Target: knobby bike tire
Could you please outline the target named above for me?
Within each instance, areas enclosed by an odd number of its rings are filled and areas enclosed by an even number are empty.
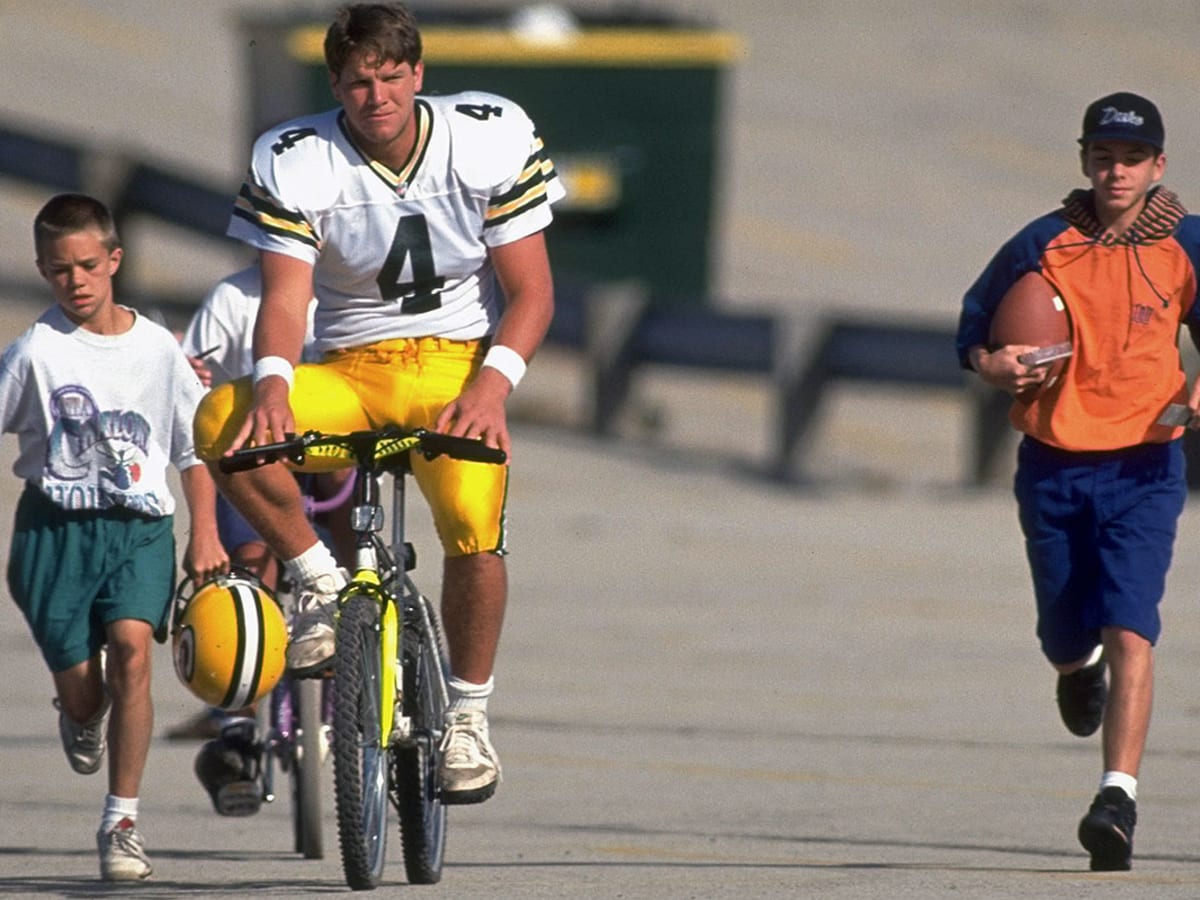
[[[308,859],[322,859],[324,855],[321,822],[321,773],[324,748],[322,710],[325,682],[321,679],[299,679],[292,684],[298,731],[294,738],[296,751],[292,775],[293,783],[293,816],[296,839],[296,850]]]
[[[446,807],[441,803],[438,780],[440,750],[438,737],[444,725],[445,709],[443,687],[447,663],[436,619],[430,609],[429,621],[432,631],[427,630],[418,622],[406,622],[402,638],[403,668],[403,713],[412,719],[414,743],[394,751],[394,782],[406,873],[411,884],[434,884],[441,879],[446,841]]]
[[[333,735],[336,810],[343,868],[347,884],[355,890],[373,889],[379,883],[385,863],[388,805],[389,753],[379,732],[381,692],[379,614],[381,609],[374,598],[360,593],[347,599],[340,609],[334,665],[334,690]]]

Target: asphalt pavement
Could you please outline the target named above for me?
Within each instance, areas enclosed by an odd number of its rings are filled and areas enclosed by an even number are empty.
[[[1200,622],[1190,588],[1200,573],[1191,545],[1197,514],[1188,512],[1166,606],[1156,716],[1142,778],[1136,868],[1128,874],[1091,874],[1073,833],[1100,775],[1097,739],[1073,739],[1056,720],[1052,674],[1035,651],[1028,586],[1011,502],[1003,488],[964,491],[949,478],[916,489],[837,478],[803,489],[782,487],[758,475],[752,458],[643,441],[606,444],[571,429],[526,423],[517,426],[512,492],[511,601],[493,705],[493,735],[504,764],[504,782],[493,801],[451,811],[445,879],[428,896],[566,897],[1065,897],[1089,896],[1194,897],[1200,894],[1200,855],[1194,845],[1197,705],[1193,686]],[[0,746],[5,772],[0,800],[0,895],[96,896],[94,834],[104,789],[102,777],[71,774],[58,747],[50,681],[12,604],[0,604],[0,676],[6,714]],[[220,819],[190,773],[196,746],[157,738],[151,751],[140,820],[157,870],[153,882],[114,892],[149,897],[308,896],[343,891],[331,797],[326,796],[326,860],[304,861],[291,852],[286,798],[248,819]],[[156,656],[157,734],[198,707],[174,678],[165,647]],[[422,586],[437,590],[436,549],[419,506],[414,512]],[[387,889],[404,884],[398,835],[392,830]],[[0,508],[11,510],[17,484],[0,481]],[[549,387],[531,375],[531,395]]]

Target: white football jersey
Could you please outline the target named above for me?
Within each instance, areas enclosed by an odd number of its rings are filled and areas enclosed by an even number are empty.
[[[260,267],[256,264],[225,277],[211,289],[193,315],[181,340],[184,353],[191,357],[203,356],[203,361],[210,371],[214,386],[251,374],[254,366],[253,347],[253,333],[262,293]],[[308,310],[308,326],[300,362],[318,361],[319,357],[312,349],[314,300]]]
[[[509,243],[545,228],[551,221],[550,205],[565,193],[532,122],[519,106],[494,94],[470,92],[452,95],[417,97],[415,109],[419,135],[409,160],[399,172],[364,155],[351,139],[340,109],[292,120],[264,133],[254,145],[250,170],[236,202],[228,234],[257,248],[299,258],[313,264],[316,348],[322,352],[395,338],[433,336],[470,341],[493,333],[504,302],[487,255],[488,248]]]

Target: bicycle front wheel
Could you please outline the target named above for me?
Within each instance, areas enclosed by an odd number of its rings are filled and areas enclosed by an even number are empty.
[[[295,717],[298,727],[294,739],[295,754],[292,775],[293,799],[293,819],[296,850],[308,859],[320,859],[324,857],[321,824],[321,777],[322,759],[325,753],[322,714],[322,700],[326,683],[321,679],[301,679],[293,682],[293,699],[297,712]]]
[[[407,879],[414,884],[433,884],[441,879],[446,839],[446,808],[440,800],[438,777],[440,754],[440,737],[444,728],[446,659],[433,611],[426,606],[427,619],[406,625],[403,634],[403,713],[411,719],[413,742],[395,751],[395,787]],[[429,603],[422,598],[418,603]]]
[[[372,889],[379,883],[385,863],[388,805],[389,753],[381,727],[382,680],[380,642],[380,603],[364,593],[351,596],[340,609],[334,665],[334,760],[336,808],[344,874],[350,887],[356,890]]]

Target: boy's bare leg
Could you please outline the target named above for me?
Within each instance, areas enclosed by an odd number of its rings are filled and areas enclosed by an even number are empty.
[[[148,623],[138,620],[120,620],[109,625],[107,680],[113,705],[109,729],[109,790],[115,797],[137,798],[152,736],[153,710],[150,687],[152,630]]]
[[[68,669],[52,673],[61,711],[77,724],[81,724],[91,721],[100,710],[104,695],[103,681],[99,654]]]
[[[1134,632],[1119,628],[1103,629],[1102,636],[1110,674],[1109,692],[1103,727],[1103,754],[1105,771],[1118,771],[1137,777],[1150,723],[1153,693],[1153,648],[1147,640]]]

